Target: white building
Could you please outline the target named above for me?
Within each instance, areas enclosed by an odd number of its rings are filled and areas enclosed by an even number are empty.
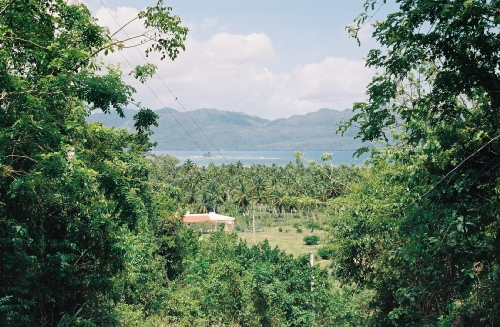
[[[183,218],[183,222],[188,225],[199,224],[206,224],[208,225],[213,224],[212,231],[217,231],[218,224],[225,223],[224,230],[229,232],[233,231],[235,218],[218,214],[213,211],[208,213],[200,214],[192,214],[188,211]]]

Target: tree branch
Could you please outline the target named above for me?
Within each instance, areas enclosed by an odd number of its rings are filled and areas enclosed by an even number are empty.
[[[144,45],[150,42],[156,41],[153,39],[148,39],[148,40],[139,44],[135,44],[128,46],[124,46],[122,47],[123,49],[134,48],[140,45]]]
[[[11,0],[6,6],[7,7],[5,7],[0,11],[0,15],[3,15],[8,8],[14,1],[15,0]]]
[[[97,54],[102,51],[110,48],[120,43],[126,42],[137,38],[144,37],[150,39],[152,39],[144,34],[140,34],[142,35],[133,36],[123,40],[118,40],[102,47],[93,52],[92,54],[88,56],[88,58],[92,58],[93,57]],[[130,47],[132,46],[128,46],[126,47]],[[137,46],[139,45],[134,45]]]
[[[118,33],[122,30],[128,25],[137,19],[139,18],[137,16],[135,17],[123,25],[116,31],[110,36],[112,37]]]
[[[16,37],[9,36],[5,36],[3,37],[7,38],[20,41],[24,42],[29,43],[40,48],[44,49],[46,48],[36,43],[29,40],[24,39]]]

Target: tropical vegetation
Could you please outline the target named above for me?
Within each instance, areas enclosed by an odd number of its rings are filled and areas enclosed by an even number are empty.
[[[331,154],[324,154],[322,165],[311,162],[304,164],[301,153],[296,151],[294,162],[290,161],[286,166],[280,166],[273,164],[269,166],[255,164],[247,168],[239,161],[218,166],[212,163],[205,166],[198,166],[189,159],[180,165],[178,158],[167,155],[160,155],[150,154],[149,158],[153,166],[150,179],[161,185],[167,197],[176,203],[181,210],[194,212],[205,213],[212,207],[219,212],[247,219],[252,215],[262,216],[266,213],[275,218],[283,220],[295,214],[302,213],[306,216],[314,218],[321,218],[318,213],[323,212],[332,200],[344,192],[349,182],[356,181],[364,167],[341,165],[335,168],[331,163]]]
[[[369,52],[366,63],[379,71],[367,88],[368,100],[354,105],[354,116],[338,127],[341,132],[357,123],[360,140],[380,143],[376,149],[361,148],[358,152],[372,151],[368,166],[333,166],[327,153],[320,163],[305,163],[299,151],[286,167],[234,164],[199,166],[190,161],[181,164],[175,157],[150,154],[154,145],[149,138],[159,116],[147,108],[140,108],[134,117],[135,133],[85,121],[93,110],[123,114],[125,106],[133,105],[134,89],[122,82],[120,67],[106,66],[100,61],[107,52],[125,50],[124,40],[115,39],[110,31],[98,25],[84,5],[70,5],[64,0],[0,0],[0,287],[0,325],[5,326],[321,326],[494,326],[500,317],[500,221],[499,217],[500,139],[499,41],[500,2],[491,0],[396,1],[400,8],[382,21],[374,22],[373,36],[382,46]],[[235,233],[216,232],[207,236],[182,224],[181,217],[185,211],[207,212],[212,207],[250,226],[257,215],[260,224],[304,232],[327,228],[327,236],[303,236],[304,243],[320,243],[317,255],[332,262],[328,270],[311,264],[309,256],[292,256],[264,242],[250,246]],[[157,30],[147,49],[173,59],[181,52],[187,31],[161,2],[139,13],[146,27]],[[355,37],[386,1],[366,0],[365,10],[348,30]],[[154,64],[134,68],[134,76],[143,81],[154,72]]]
[[[354,104],[355,115],[344,127],[355,123],[360,126],[360,139],[387,142],[389,132],[395,137],[384,149],[373,151],[372,168],[353,192],[335,202],[334,209],[338,214],[333,235],[337,251],[334,256],[334,275],[345,283],[376,291],[371,304],[373,312],[372,326],[408,325],[417,326],[435,325],[448,326],[494,326],[499,318],[500,274],[499,163],[500,135],[498,89],[500,50],[498,27],[500,20],[499,2],[482,0],[440,1],[397,1],[400,9],[375,25],[373,36],[383,47],[369,52],[366,63],[379,71],[367,88],[368,102]],[[370,13],[379,3],[367,0],[364,12],[349,30],[355,35],[369,19]]]
[[[104,66],[100,57],[102,53],[123,48],[123,42],[114,38],[108,29],[99,26],[85,5],[71,5],[62,0],[18,1],[0,1],[0,222],[0,326],[45,326],[110,325],[117,320],[112,309],[122,293],[113,280],[138,256],[143,256],[150,250],[141,245],[134,254],[129,251],[147,235],[141,234],[158,218],[162,207],[148,187],[148,163],[142,154],[153,146],[148,139],[151,125],[155,124],[156,114],[147,108],[140,108],[135,117],[136,134],[92,123],[87,125],[85,118],[94,110],[122,112],[124,107],[133,103],[133,88],[123,83],[120,70],[112,66]],[[149,48],[174,59],[182,48],[187,29],[160,2],[157,6],[147,8],[140,14],[147,26],[157,33]],[[161,259],[149,256],[151,272],[156,270]],[[137,67],[135,71],[138,78],[145,77],[144,69]]]

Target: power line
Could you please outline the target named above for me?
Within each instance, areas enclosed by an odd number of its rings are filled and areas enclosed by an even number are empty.
[[[160,80],[167,89],[183,109],[186,113],[200,130],[220,155],[227,163],[229,161],[224,157],[220,151],[214,144],[210,138],[208,137],[204,131],[198,124],[174,94],[161,78],[158,74],[156,71],[155,74]],[[138,51],[140,52],[142,57],[149,63],[142,53],[142,52]]]
[[[372,18],[376,15],[386,2],[382,2],[382,3],[378,8],[373,14],[374,15],[369,16],[365,16],[368,17],[368,20],[364,22],[362,26],[357,29],[357,31],[359,31],[366,25],[370,22]]]
[[[184,131],[193,141],[203,153],[205,155],[209,158],[209,160],[213,162],[213,161],[202,148],[196,140],[189,133],[186,129],[177,119],[166,106],[163,102],[158,96],[145,81],[144,83],[153,94],[158,100],[167,110],[169,113]],[[131,64],[124,55],[120,52],[120,54],[127,63],[132,67],[133,67]]]
[[[208,136],[189,113],[184,106],[179,100],[178,98],[167,85],[155,70],[155,75],[162,83],[170,93],[173,97],[179,104],[184,111],[195,124],[199,130],[200,130],[210,143],[216,150],[223,159],[227,162],[229,161],[222,155],[221,150],[219,150]],[[149,89],[153,94],[167,110],[174,119],[179,125],[193,141],[208,158],[213,162],[207,154],[195,140],[187,131],[175,117],[169,109],[146,82],[144,83]],[[100,0],[101,4],[105,7],[107,11],[115,21],[120,28],[121,26],[117,20],[112,14],[109,9],[102,0]],[[149,64],[148,60],[138,48],[136,48],[144,60]],[[120,50],[120,54],[129,65],[133,67],[129,61],[128,61]],[[123,28],[122,32],[128,37],[130,36],[128,35]],[[137,45],[132,42],[132,44],[135,48]]]
[[[213,162],[213,161],[202,148],[199,144],[180,122],[177,119],[163,102],[158,96],[146,82],[143,82],[158,100],[167,110],[169,113],[184,131],[193,141],[199,148],[203,153],[206,156]],[[132,66],[131,64],[121,52],[120,53],[121,55],[128,64]]]

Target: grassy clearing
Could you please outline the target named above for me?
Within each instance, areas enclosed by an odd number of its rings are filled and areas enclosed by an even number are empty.
[[[309,231],[305,231],[301,233],[297,233],[296,229],[291,226],[282,226],[282,232],[278,231],[280,227],[265,227],[264,231],[255,233],[256,244],[267,239],[272,248],[278,245],[279,249],[291,254],[295,257],[304,254],[308,254],[312,251],[315,255],[318,248],[322,246],[322,242],[326,236],[326,232],[321,230],[316,230],[312,233]],[[320,237],[320,241],[319,245],[306,245],[302,239],[307,235],[317,235]],[[238,232],[239,238],[246,240],[249,246],[254,245],[253,232],[251,231],[244,232]],[[327,266],[330,260],[323,260],[317,256],[315,256],[315,262],[320,264],[323,267]]]

